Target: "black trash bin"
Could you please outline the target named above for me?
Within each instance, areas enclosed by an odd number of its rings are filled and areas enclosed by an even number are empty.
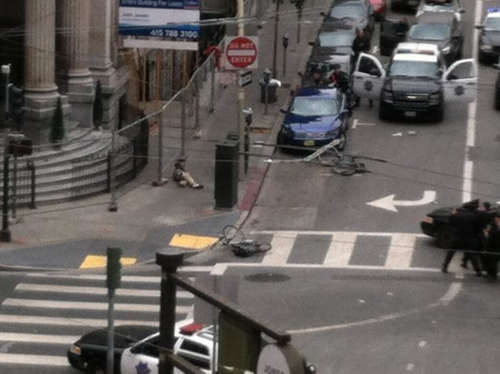
[[[280,85],[280,82],[276,80],[272,79],[271,79],[267,85],[268,94],[267,103],[273,103],[277,101],[277,90]],[[259,84],[261,88],[261,93],[260,102],[265,104],[266,100],[266,84],[264,79],[260,79]]]

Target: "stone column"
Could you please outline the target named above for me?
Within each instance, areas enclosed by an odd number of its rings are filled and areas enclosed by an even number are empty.
[[[55,0],[25,0],[25,11],[25,107],[25,119],[23,129],[26,134],[31,137],[36,145],[47,140],[48,127],[59,96],[55,82],[55,23],[56,11]]]
[[[90,8],[90,38],[89,53],[91,74],[95,81],[100,80],[104,99],[103,102],[104,106],[103,127],[108,128],[116,125],[118,114],[118,104],[119,96],[117,93],[121,85],[120,78],[117,71],[113,65],[112,54],[112,46],[116,45],[112,42],[115,24],[113,18],[117,11],[119,2],[116,0],[88,0]]]
[[[94,85],[89,68],[89,38],[90,16],[90,5],[88,0],[64,0],[60,2],[62,19],[61,24],[64,36],[63,49],[64,56],[67,62],[68,92],[69,101],[72,107],[71,123],[68,130],[77,125],[81,127],[93,127],[92,114],[94,95]]]

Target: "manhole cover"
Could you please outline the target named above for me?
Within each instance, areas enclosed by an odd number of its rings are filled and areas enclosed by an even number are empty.
[[[246,280],[254,282],[282,282],[287,281],[291,278],[289,276],[277,273],[257,273],[255,274],[249,275],[245,277],[245,281]]]

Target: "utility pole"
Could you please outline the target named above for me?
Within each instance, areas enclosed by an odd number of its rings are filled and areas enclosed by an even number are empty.
[[[278,43],[279,21],[279,12],[280,4],[281,0],[275,0],[276,4],[275,16],[274,31],[273,55],[273,60],[272,77],[276,79],[277,79],[277,47]]]
[[[243,86],[239,85],[238,93],[237,118],[237,123],[238,145],[238,152],[241,152],[241,136],[243,113],[245,102],[245,91]],[[237,4],[238,6],[238,16],[237,14],[238,22],[238,36],[245,36],[245,29],[243,19],[245,15],[244,8],[244,0],[238,0]],[[240,77],[244,70],[238,70],[238,77]],[[238,165],[240,161],[240,157],[238,157]],[[242,170],[239,167],[238,170]]]

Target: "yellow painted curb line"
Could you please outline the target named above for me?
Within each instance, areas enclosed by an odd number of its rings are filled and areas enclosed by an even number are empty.
[[[199,250],[208,248],[219,239],[215,237],[204,236],[200,236],[183,234],[176,233],[170,241],[169,245],[175,247],[179,247],[189,249],[194,249]]]
[[[94,268],[105,267],[107,262],[107,256],[88,255],[85,259],[80,266],[80,268]],[[122,266],[131,265],[136,263],[137,259],[136,258],[128,257],[122,257],[120,263],[121,261]]]

